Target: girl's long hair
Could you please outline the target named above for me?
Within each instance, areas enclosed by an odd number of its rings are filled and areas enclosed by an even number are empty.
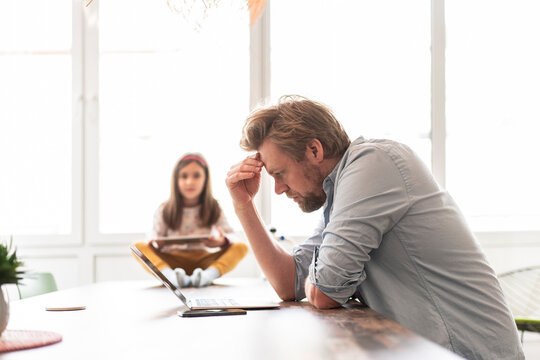
[[[171,190],[169,199],[163,203],[163,209],[162,213],[163,219],[168,228],[172,230],[176,230],[180,228],[182,221],[184,205],[183,198],[178,187],[178,179],[181,169],[194,161],[203,168],[206,176],[204,187],[199,199],[200,209],[199,213],[200,227],[210,227],[216,223],[219,219],[221,214],[221,209],[217,200],[213,197],[209,169],[206,161],[202,155],[198,153],[187,153],[178,160],[172,173],[171,184]]]

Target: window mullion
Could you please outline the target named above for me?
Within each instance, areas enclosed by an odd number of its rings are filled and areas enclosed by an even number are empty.
[[[445,4],[444,0],[432,0],[431,23],[432,23],[431,56],[431,128],[432,156],[432,170],[435,177],[441,186],[445,188],[446,178],[446,130],[445,107],[445,35]]]
[[[98,93],[98,74],[99,61],[98,26],[99,2],[93,2],[90,6],[84,7],[83,56],[83,65],[84,133],[84,223],[84,228],[85,240],[88,242],[94,242],[98,240],[99,185],[99,151],[98,146],[99,142],[98,121],[99,112]]]
[[[260,16],[250,28],[250,110],[254,109],[258,106],[265,103],[270,97],[270,20],[269,1],[267,1],[265,8]],[[256,199],[256,205],[265,224],[271,224],[271,197],[272,185],[269,177],[264,171],[261,180],[261,187]]]
[[[72,0],[72,109],[72,211],[72,234],[74,241],[81,244],[83,240],[84,188],[84,135],[82,126],[84,106],[83,101],[84,71],[83,60],[84,16],[80,0]]]

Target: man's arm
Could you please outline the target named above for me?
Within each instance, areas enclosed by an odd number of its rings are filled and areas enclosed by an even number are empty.
[[[339,307],[341,304],[335,301],[326,295],[311,283],[308,278],[305,283],[305,290],[306,296],[309,302],[314,306],[320,309],[326,309]]]
[[[293,300],[295,296],[295,265],[293,257],[274,241],[266,230],[253,202],[254,197],[258,190],[260,185],[261,170],[263,165],[257,155],[248,157],[240,163],[232,167],[227,176],[226,182],[232,197],[235,211],[241,223],[255,256],[265,275],[280,298],[284,300]]]
[[[274,241],[266,231],[253,203],[249,207],[235,210],[246,234],[256,258],[264,273],[278,295],[283,300],[294,300],[295,296],[295,266],[293,257]]]

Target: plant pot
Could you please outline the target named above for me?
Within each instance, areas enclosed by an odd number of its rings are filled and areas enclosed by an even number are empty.
[[[0,286],[0,336],[6,328],[8,323],[9,317],[9,302],[7,301],[7,297],[2,286]]]

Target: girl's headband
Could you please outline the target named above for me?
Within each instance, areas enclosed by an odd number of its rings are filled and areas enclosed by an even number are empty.
[[[194,155],[187,155],[183,157],[180,161],[191,160],[195,160],[202,164],[205,167],[207,167],[207,164],[205,160],[198,156]]]

